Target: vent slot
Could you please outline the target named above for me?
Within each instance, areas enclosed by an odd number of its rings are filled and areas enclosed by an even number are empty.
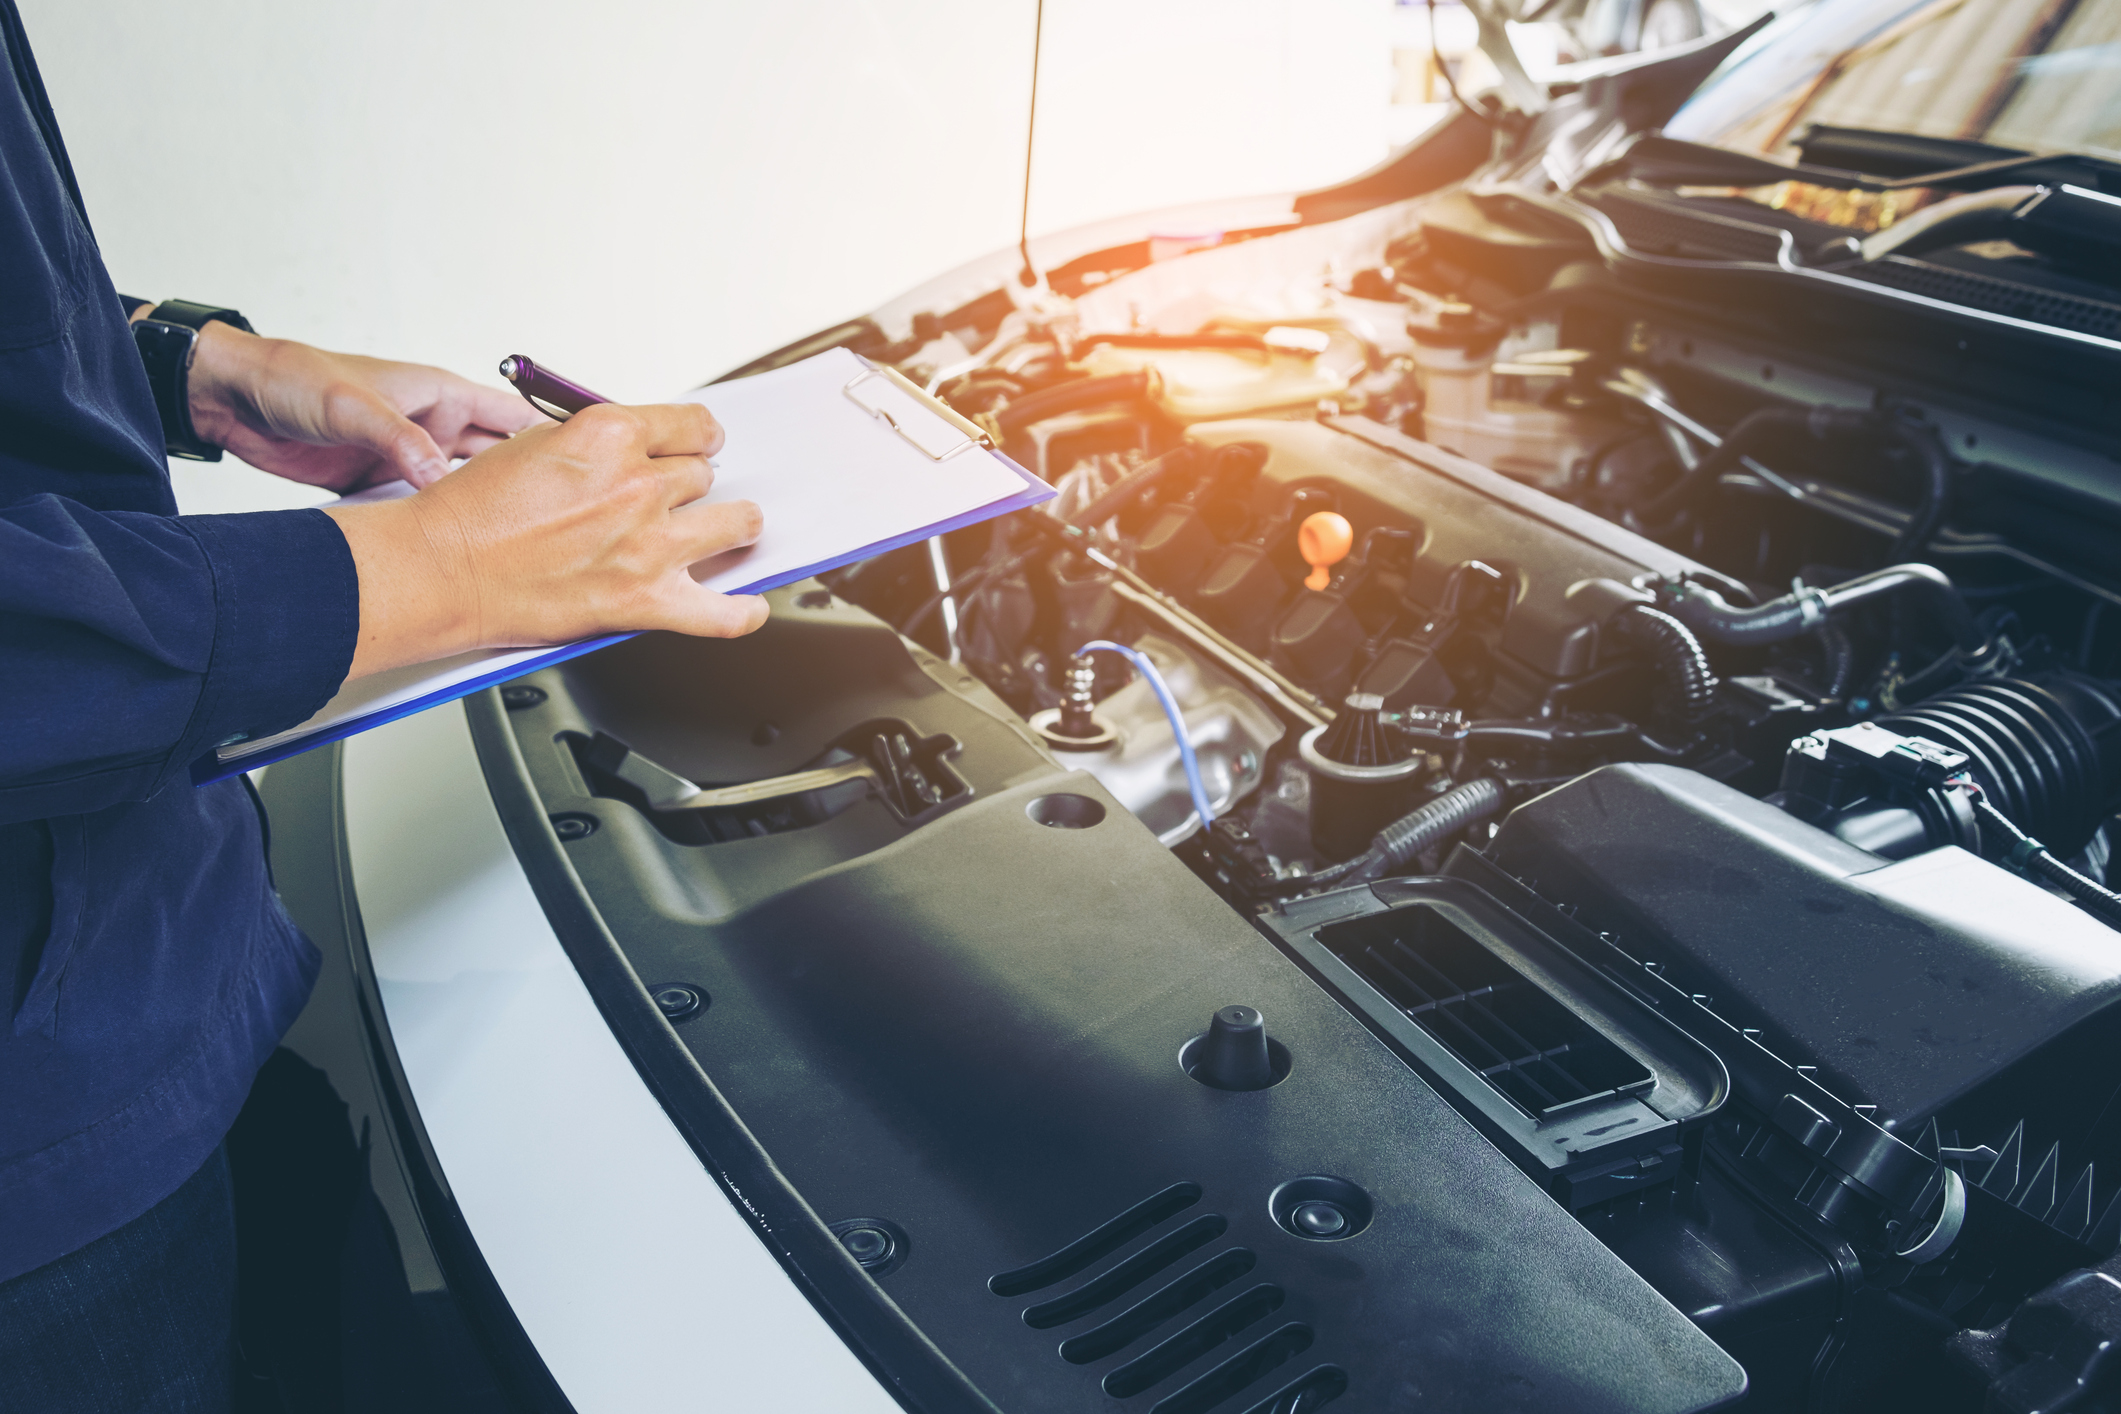
[[[1181,1182],[1157,1193],[1045,1258],[990,1278],[987,1288],[997,1296],[1009,1297],[1036,1291],[1075,1275],[1128,1242],[1199,1201],[1203,1191],[1197,1183]]]
[[[1244,1412],[1244,1414],[1309,1414],[1344,1393],[1349,1383],[1347,1372],[1336,1366],[1321,1364]]]
[[[1153,1405],[1149,1414],[1202,1414],[1263,1377],[1309,1347],[1313,1341],[1313,1330],[1299,1322],[1283,1326]]]
[[[1059,1354],[1072,1364],[1087,1364],[1113,1354],[1176,1315],[1249,1272],[1257,1262],[1253,1252],[1238,1247],[1225,1252],[1180,1277],[1104,1323],[1061,1344]]]
[[[2032,288],[2014,282],[1898,256],[1892,256],[1845,272],[1853,278],[1987,312],[2109,339],[2121,339],[2121,308],[2094,300]]]
[[[1439,910],[1418,907],[1321,928],[1316,938],[1446,1049],[1530,1117],[1546,1120],[1574,1107],[1612,1096],[1652,1088],[1656,1078],[1646,1067],[1482,945]]]
[[[1228,1227],[1227,1219],[1217,1213],[1201,1216],[1144,1248],[1067,1295],[1028,1308],[1022,1315],[1025,1323],[1037,1330],[1064,1324],[1108,1304],[1176,1261],[1221,1236]]]
[[[1281,1307],[1286,1297],[1281,1288],[1272,1284],[1260,1284],[1234,1298],[1130,1362],[1112,1371],[1103,1381],[1103,1390],[1113,1398],[1125,1399],[1146,1390]]]

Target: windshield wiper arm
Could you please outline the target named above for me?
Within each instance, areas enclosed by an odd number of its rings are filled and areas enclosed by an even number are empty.
[[[2036,155],[2025,150],[1969,140],[1933,137],[1925,134],[1813,124],[1795,142],[1802,160],[1806,165],[1867,174],[1883,179],[1923,176],[1998,161],[2006,161]]]
[[[2108,265],[2121,253],[2121,199],[2065,183],[2054,187],[2019,185],[1953,197],[1923,209],[1864,240],[1862,257],[1869,262],[1895,254],[1911,256],[1930,250],[2000,238],[2073,264]]]

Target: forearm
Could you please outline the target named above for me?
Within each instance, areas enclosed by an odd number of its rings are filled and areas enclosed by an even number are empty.
[[[337,524],[352,555],[360,585],[360,631],[348,676],[358,677],[490,646],[481,632],[480,590],[476,577],[466,572],[466,547],[460,525],[447,509],[415,498],[326,509]]]

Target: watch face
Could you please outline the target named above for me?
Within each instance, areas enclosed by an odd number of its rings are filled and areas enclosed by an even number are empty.
[[[189,459],[213,461],[221,458],[221,449],[198,438],[189,413],[188,375],[198,336],[196,328],[151,317],[132,323],[136,346],[140,353],[163,429],[165,448],[172,455]]]

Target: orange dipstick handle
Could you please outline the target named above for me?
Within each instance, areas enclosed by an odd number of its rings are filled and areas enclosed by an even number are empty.
[[[1331,511],[1321,511],[1308,516],[1300,525],[1298,539],[1299,550],[1304,560],[1313,567],[1305,582],[1306,587],[1315,591],[1324,591],[1331,581],[1331,568],[1346,558],[1352,547],[1353,529],[1345,517]]]

